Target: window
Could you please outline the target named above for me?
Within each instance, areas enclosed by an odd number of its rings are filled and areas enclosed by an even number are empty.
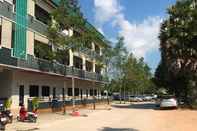
[[[82,69],[82,59],[80,57],[74,56],[74,67],[79,68],[77,69]]]
[[[39,86],[35,85],[31,85],[29,88],[29,96],[32,97],[39,97]]]
[[[56,60],[57,60],[60,64],[69,65],[69,52],[67,51],[58,49],[56,54],[57,56]]]
[[[93,93],[93,89],[90,89],[90,96],[91,96],[95,95]]]
[[[97,90],[95,88],[94,92],[94,96],[97,96]]]
[[[50,96],[50,87],[48,86],[42,86],[42,95],[43,97],[47,97]]]
[[[88,61],[86,61],[86,71],[87,71],[91,72],[93,69],[93,63]]]
[[[0,46],[1,44],[2,32],[2,26],[0,24]]]
[[[57,98],[56,97],[56,88],[54,86],[53,91],[53,99]]]
[[[104,91],[101,91],[101,96],[104,96],[105,95]]]
[[[52,52],[52,46],[49,45],[36,40],[34,42],[34,53],[37,58],[45,59],[46,60],[50,60]]]
[[[50,15],[49,13],[42,8],[36,4],[35,7],[35,15],[36,19],[44,23],[45,24],[49,24],[47,23],[51,20]]]
[[[72,88],[68,88],[68,96],[72,96]]]
[[[79,88],[75,88],[75,93],[74,91],[75,95],[75,96],[79,96],[80,92]]]

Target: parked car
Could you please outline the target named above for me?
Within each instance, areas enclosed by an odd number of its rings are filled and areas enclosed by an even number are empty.
[[[177,108],[178,107],[178,103],[175,97],[173,96],[166,96],[162,98],[161,97],[160,103],[160,107],[161,109],[166,108]]]
[[[135,102],[142,102],[143,100],[143,98],[139,96],[136,96],[132,98],[132,101]]]
[[[151,96],[144,96],[143,100],[144,98],[144,101],[152,101],[153,99],[153,97]]]

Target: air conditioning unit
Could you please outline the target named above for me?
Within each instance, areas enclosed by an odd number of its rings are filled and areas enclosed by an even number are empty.
[[[64,30],[60,33],[64,36],[68,36],[69,35],[69,31],[65,29],[66,30]]]

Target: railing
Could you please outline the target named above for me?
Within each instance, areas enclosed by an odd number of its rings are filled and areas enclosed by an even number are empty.
[[[73,76],[85,79],[100,81],[104,82],[105,80],[103,76],[99,74],[97,74],[93,72],[89,72],[73,67],[66,66],[58,63],[54,61],[50,61],[37,58],[33,57],[35,56],[28,55],[26,59],[21,59],[14,57],[12,57],[11,53],[11,49],[6,48],[2,47],[0,50],[0,64],[3,64],[11,66],[34,70],[50,73],[54,73],[59,75],[68,76]]]
[[[43,35],[47,35],[47,30],[48,26],[45,24],[36,19],[36,18],[29,15],[28,18],[28,27]]]
[[[8,18],[12,20],[14,20],[13,9],[13,5],[5,1],[4,2],[0,2],[0,15],[1,15]]]
[[[27,27],[30,28],[43,35],[46,35],[48,26],[45,24],[37,20],[33,17],[29,15],[27,17],[21,16],[17,16],[20,17],[22,18],[20,19],[27,19],[28,23]],[[14,22],[16,22],[16,15],[18,15],[14,12],[13,11],[13,5],[5,1],[4,2],[0,2],[0,16],[3,16],[9,19]]]
[[[85,78],[90,79],[95,79],[96,77],[95,78],[96,74],[92,72],[89,72],[85,71]]]

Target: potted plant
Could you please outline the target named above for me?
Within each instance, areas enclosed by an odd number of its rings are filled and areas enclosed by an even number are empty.
[[[39,106],[39,98],[36,97],[32,99],[32,108],[33,112],[36,112]]]
[[[10,110],[12,103],[12,99],[6,99],[4,103],[5,110]]]
[[[11,123],[12,123],[13,119],[13,114],[11,112],[12,99],[6,99],[4,103],[5,113],[8,118],[8,122]]]

